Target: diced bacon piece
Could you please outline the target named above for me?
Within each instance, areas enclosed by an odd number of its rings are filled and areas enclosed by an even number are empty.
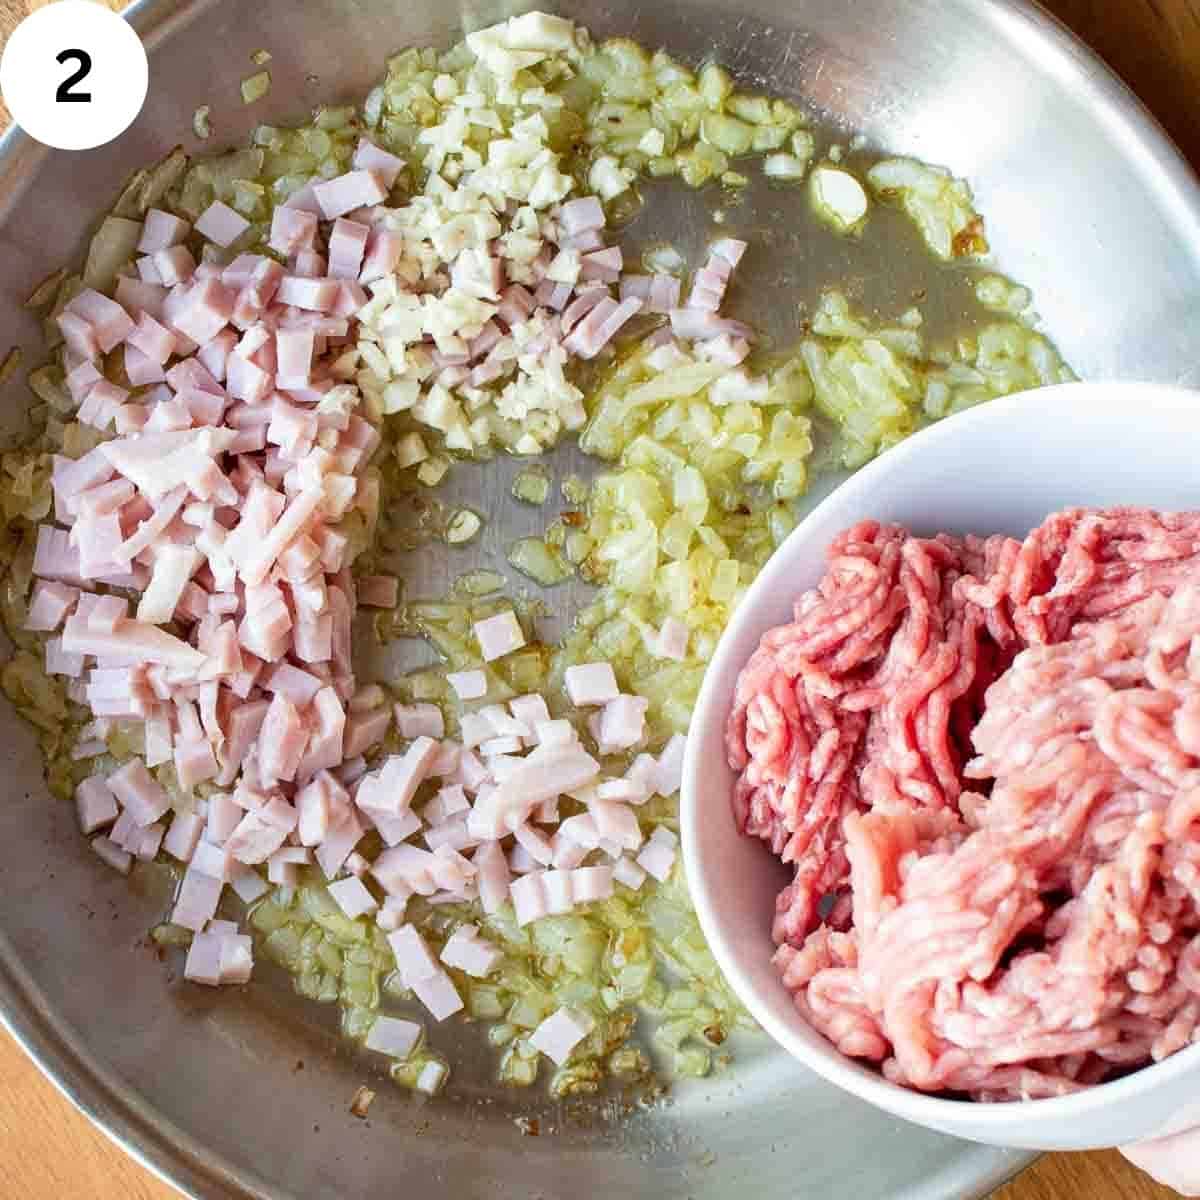
[[[358,170],[369,170],[376,173],[385,187],[389,189],[393,186],[398,175],[405,165],[403,160],[385,151],[363,136],[357,144],[352,161],[352,167]]]
[[[367,1049],[401,1060],[408,1059],[419,1043],[423,1033],[423,1028],[419,1023],[381,1015],[376,1017],[367,1035],[364,1044]]]
[[[190,866],[185,872],[179,888],[171,918],[172,923],[199,933],[215,914],[224,885],[222,881],[205,874]]]
[[[419,703],[412,705],[396,704],[394,710],[397,727],[402,738],[413,739],[424,737],[440,739],[445,733],[442,710],[437,705],[430,703]]]
[[[170,801],[166,792],[150,774],[141,760],[133,758],[107,778],[107,785],[126,811],[128,811],[139,826],[146,827],[161,818],[170,808]]]
[[[264,783],[270,784],[277,780],[290,781],[294,778],[307,741],[308,732],[297,709],[282,692],[276,690],[266,714],[259,736],[259,768]]]
[[[150,208],[145,215],[137,248],[141,254],[150,254],[181,242],[186,238],[191,228],[188,222],[174,215],[157,208]]]
[[[227,841],[226,848],[236,859],[250,866],[265,862],[283,845],[287,838],[287,831],[280,829],[254,812],[247,812]]]
[[[126,344],[124,351],[124,365],[127,378],[135,388],[161,382],[165,377],[162,366],[151,358],[130,344]],[[115,410],[110,415],[114,422],[117,414]]]
[[[530,812],[544,801],[576,790],[592,782],[599,773],[599,763],[584,751],[571,747],[549,750],[539,747],[516,765],[497,786],[494,803],[509,829],[514,829],[526,820]]]
[[[102,352],[108,353],[124,340],[134,326],[133,320],[120,304],[94,289],[85,288],[64,307],[64,314],[70,314],[79,318],[88,324],[94,332],[95,340]]]
[[[155,252],[151,256],[151,260],[161,283],[168,287],[187,282],[192,279],[196,269],[195,259],[185,245],[175,245]]]
[[[376,911],[379,906],[375,898],[359,878],[352,876],[327,884],[327,891],[348,918],[353,919]]]
[[[233,292],[216,279],[208,278],[198,283],[188,291],[185,302],[179,311],[168,319],[168,325],[200,345],[207,343],[222,331],[232,316],[236,297]]]
[[[186,741],[176,738],[173,756],[177,776],[182,787],[190,789],[200,782],[214,778],[218,773],[219,768],[211,745],[207,740]]]
[[[678,840],[672,831],[665,826],[657,826],[646,845],[638,855],[636,861],[637,865],[661,882],[666,880],[670,874],[676,857]]]
[[[419,736],[408,748],[403,756],[392,755],[375,776],[369,776],[360,785],[358,800],[359,806],[376,808],[396,816],[409,807],[418,787],[428,776],[430,767],[440,751],[438,743],[426,736]]]
[[[412,925],[405,925],[388,936],[388,942],[394,956],[402,984],[408,989],[415,984],[432,978],[440,972],[437,962],[420,933]]]
[[[395,608],[398,601],[399,580],[395,576],[387,575],[361,577],[358,582],[358,602],[361,606],[384,608]]]
[[[629,320],[642,310],[643,302],[633,297],[614,305],[611,300],[604,301],[594,309],[588,315],[563,343],[564,349],[585,359],[594,358],[612,339]]]
[[[541,869],[541,866],[523,846],[518,843],[513,845],[508,854],[508,862],[511,872],[516,875],[523,875],[533,871]]]
[[[397,816],[392,815],[378,809],[362,809],[362,815],[365,820],[375,827],[387,847],[394,847],[405,841],[421,827],[421,820],[412,810],[408,810]]]
[[[186,864],[190,862],[199,844],[206,818],[195,812],[175,814],[163,840],[162,847],[169,855]]]
[[[62,311],[55,319],[68,349],[71,353],[85,360],[94,359],[100,355],[100,350],[94,327],[80,316],[69,311]]]
[[[185,962],[184,975],[187,980],[207,986],[221,986],[221,958],[226,940],[222,934],[214,932],[196,932],[188,949]]]
[[[249,982],[252,974],[253,964],[252,939],[247,935],[242,935],[230,932],[222,935],[220,952],[218,981],[220,985],[241,985]]]
[[[509,892],[514,908],[518,926],[522,927],[550,912],[544,879],[546,872],[531,872],[510,883]]]
[[[285,207],[298,209],[302,211],[310,212],[319,216],[321,215],[321,209],[314,192],[314,185],[319,181],[316,177],[294,190],[284,203]]]
[[[536,726],[550,720],[549,710],[543,697],[536,694],[528,694],[511,699],[508,706],[513,718],[530,731],[522,736],[537,741]]]
[[[57,582],[38,579],[34,585],[24,625],[27,630],[45,632],[54,631],[73,610],[80,596],[79,589]]]
[[[226,377],[226,362],[237,341],[235,332],[228,328],[223,330],[198,350],[196,357],[216,381],[223,381]]]
[[[623,265],[623,255],[619,246],[614,246],[584,254],[581,259],[581,275],[584,280],[599,280],[606,283],[612,283],[618,281]]]
[[[577,867],[571,871],[572,894],[576,903],[586,903],[606,899],[613,895],[613,869],[607,866]]]
[[[529,736],[532,732],[529,726],[513,717],[503,704],[494,704],[483,707],[477,715],[483,717],[488,723],[493,734],[499,737],[523,738]]]
[[[303,387],[308,385],[313,360],[315,336],[312,328],[280,329],[275,336],[277,363],[277,386],[286,389]]]
[[[204,656],[182,641],[157,627],[134,620],[123,621],[111,634],[92,630],[77,615],[67,618],[62,639],[62,649],[72,654],[89,654],[118,662],[142,661],[156,663],[186,671],[197,669],[204,664]]]
[[[440,1022],[463,1008],[463,1002],[453,982],[445,972],[439,969],[432,977],[414,982],[411,988],[434,1019]]]
[[[443,786],[434,798],[427,803],[423,811],[423,817],[431,826],[438,826],[448,821],[456,815],[465,813],[471,806],[461,785]]]
[[[250,222],[229,206],[220,201],[215,201],[200,215],[195,224],[196,231],[219,246],[227,247],[235,241],[249,228]]]
[[[82,401],[93,386],[105,378],[91,360],[84,360],[66,374],[65,381],[72,398],[77,402]]]
[[[524,633],[515,615],[510,609],[490,617],[475,623],[473,629],[483,657],[485,661],[493,661],[526,645]]]
[[[624,850],[634,850],[641,846],[643,839],[636,815],[631,809],[621,802],[610,799],[596,799],[589,803],[588,810],[595,823],[600,839],[618,844]]]
[[[340,216],[334,223],[329,238],[328,275],[333,278],[348,280],[358,280],[370,232],[370,227]]]
[[[132,346],[156,364],[165,364],[175,350],[176,336],[161,324],[151,315],[143,311],[140,315],[136,326],[126,338],[127,346]]]
[[[269,890],[269,885],[254,868],[235,862],[233,866],[233,873],[230,885],[241,901],[247,906],[252,904]]]
[[[394,932],[403,925],[409,896],[390,895],[385,898],[383,903],[376,915],[376,925],[386,933]]]
[[[330,830],[326,838],[316,849],[316,859],[327,879],[333,879],[361,840],[365,831],[357,815],[352,811],[344,820]]]
[[[563,204],[558,214],[558,221],[566,236],[574,236],[587,231],[605,228],[606,220],[602,204],[596,196],[588,196],[571,200]]]
[[[529,1044],[560,1066],[566,1064],[574,1050],[592,1031],[595,1025],[594,1019],[584,1011],[561,1006],[554,1014],[542,1021],[529,1037]]]
[[[675,734],[669,740],[659,755],[654,776],[653,789],[657,795],[671,796],[681,788],[683,763],[686,746],[686,739],[683,735]]]
[[[491,942],[478,936],[478,927],[474,925],[463,925],[458,927],[447,941],[439,957],[443,963],[477,978],[486,978],[504,959],[504,951]]]
[[[544,866],[549,866],[553,861],[554,854],[553,847],[550,841],[544,834],[527,824],[523,824],[515,830],[515,840],[531,857],[534,861]]]
[[[370,712],[348,714],[346,721],[344,751],[347,757],[353,758],[380,742],[390,725],[392,714],[387,707]]]
[[[308,278],[297,275],[285,275],[280,282],[275,299],[280,303],[311,311],[328,312],[336,305],[339,294],[339,283],[335,280],[316,278]]]
[[[490,914],[496,912],[507,899],[511,877],[504,853],[498,841],[490,841],[480,846],[472,859],[477,871],[477,882],[480,901],[485,913]]]
[[[331,220],[344,215],[357,208],[378,204],[386,199],[388,189],[381,174],[373,169],[358,169],[326,181],[313,183],[313,193],[324,217]]]
[[[595,662],[568,667],[564,674],[564,683],[571,702],[577,707],[604,705],[617,698],[620,693],[612,666],[606,662]]]
[[[97,775],[85,779],[77,785],[74,794],[77,817],[81,832],[86,836],[91,834],[115,821],[119,814],[117,800],[105,780]]]
[[[561,327],[564,334],[569,334],[577,324],[603,301],[607,301],[615,312],[615,306],[604,287],[590,287],[581,291],[567,307],[563,313]]]
[[[596,787],[596,799],[615,801],[641,806],[649,797],[650,791],[649,787],[631,778],[624,778],[603,780]]]
[[[602,754],[629,748],[639,742],[644,737],[645,717],[649,702],[645,698],[626,695],[620,695],[606,703],[600,715],[598,741]]]
[[[548,911],[553,915],[561,915],[570,911],[575,903],[572,878],[573,871],[555,869],[544,872],[543,881]]]
[[[447,674],[447,680],[460,700],[471,700],[481,698],[487,694],[487,678],[485,672],[481,670],[471,670]]]
[[[560,249],[571,249],[583,254],[603,249],[605,245],[603,235],[597,230],[588,230],[572,236],[562,236],[558,242]]]
[[[222,882],[229,882],[236,860],[232,858],[228,848],[206,839],[198,843],[193,852],[190,863],[194,870]]]
[[[359,282],[365,284],[387,277],[395,270],[403,255],[404,245],[403,236],[398,232],[375,228],[368,239],[366,249],[359,276]]]
[[[373,863],[371,872],[386,892],[393,893],[399,888],[429,896],[437,889],[433,876],[436,859],[432,853],[408,844],[399,844],[384,851]]]
[[[223,846],[231,838],[241,822],[242,810],[238,800],[239,793],[244,798],[246,793],[213,792],[209,798],[209,813],[204,825],[204,837],[217,846]]]
[[[274,209],[268,244],[270,248],[285,257],[290,258],[303,250],[312,248],[317,231],[318,222],[316,214],[287,206],[278,206]]]
[[[223,787],[233,783],[242,763],[257,739],[270,703],[264,699],[238,705],[230,714],[227,723],[226,738],[220,752],[221,770],[216,782]]]
[[[619,298],[623,300],[631,297],[639,299],[648,304],[652,289],[653,277],[648,275],[632,274],[626,274],[620,278],[619,293]]]
[[[150,584],[141,596],[137,612],[137,620],[152,624],[162,624],[172,620],[186,585],[203,561],[203,555],[193,546],[167,544],[159,547],[156,553]]]
[[[748,326],[740,322],[718,317],[704,310],[684,307],[670,309],[669,314],[672,330],[677,337],[688,339],[709,339],[725,335],[750,341],[753,337],[753,330]]]
[[[559,820],[559,799],[556,797],[542,802],[535,810],[534,819],[540,823],[547,824],[557,824]]]
[[[565,819],[558,827],[558,836],[565,838],[588,850],[595,849],[600,844],[601,836],[594,817],[589,813],[582,813]]]
[[[665,314],[679,307],[681,295],[681,283],[678,278],[665,274],[655,274],[652,278],[649,293],[645,300],[645,311]]]
[[[612,870],[612,878],[617,881],[634,890],[640,889],[646,877],[646,871],[632,859],[626,856],[622,856],[615,861]]]
[[[39,577],[80,585],[83,581],[79,549],[71,543],[68,532],[43,523],[38,528],[32,572]]]
[[[154,263],[152,255],[145,255],[138,258],[135,263],[139,282],[161,286],[161,277]],[[120,278],[129,278],[127,275]]]

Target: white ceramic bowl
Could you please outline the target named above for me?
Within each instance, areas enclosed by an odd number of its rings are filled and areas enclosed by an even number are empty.
[[[683,848],[691,893],[709,944],[734,990],[764,1029],[787,1051],[823,1077],[898,1117],[957,1136],[996,1145],[1047,1150],[1103,1147],[1170,1133],[1200,1122],[1200,1044],[1118,1081],[1063,1098],[983,1105],[918,1094],[887,1082],[876,1072],[842,1055],[800,1018],[770,961],[774,948],[769,932],[775,897],[789,875],[758,840],[738,835],[729,805],[734,778],[724,752],[724,727],[738,673],[767,630],[789,620],[795,595],[819,582],[831,538],[866,517],[900,523],[920,533],[1002,532],[1021,537],[1052,511],[1068,506],[1144,505],[1165,509],[1200,508],[1200,394],[1145,384],[1072,384],[1006,398],[947,420],[912,438],[865,467],[816,508],[777,551],[738,608],[709,667],[689,734],[682,795]]]

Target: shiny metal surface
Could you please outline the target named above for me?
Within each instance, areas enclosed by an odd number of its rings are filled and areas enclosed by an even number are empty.
[[[559,1107],[489,1088],[486,1056],[477,1052],[457,1074],[450,1099],[414,1104],[339,1043],[329,1010],[304,1005],[265,970],[245,993],[216,994],[181,983],[178,960],[161,963],[143,938],[167,904],[160,879],[136,872],[132,886],[101,868],[76,834],[71,807],[46,800],[34,738],[6,708],[1,715],[7,794],[0,811],[0,1007],[6,1024],[76,1103],[153,1168],[196,1197],[322,1198],[388,1196],[417,1189],[423,1197],[732,1196],[751,1184],[759,1195],[947,1200],[982,1195],[1027,1159],[923,1133],[847,1099],[760,1042],[746,1047],[732,1073],[676,1090],[669,1104],[647,1112],[607,1101]],[[706,0],[561,4],[600,34],[622,32],[696,60],[714,55],[744,80],[796,98],[827,113],[826,134],[861,130],[875,146],[947,164],[973,181],[1000,267],[1032,286],[1048,329],[1081,375],[1200,383],[1200,363],[1189,340],[1200,306],[1200,192],[1186,167],[1130,94],[1049,19],[1022,4],[987,0],[743,0],[736,12]],[[36,360],[36,328],[19,306],[33,283],[70,253],[125,175],[187,132],[197,104],[213,105],[214,148],[239,141],[254,121],[296,118],[315,102],[354,98],[380,73],[387,54],[407,43],[438,43],[507,11],[490,0],[454,6],[391,0],[142,0],[133,17],[151,49],[150,99],[141,119],[114,145],[78,155],[52,154],[10,134],[0,148],[0,308],[8,333]],[[895,312],[928,274],[911,231],[882,213],[861,245],[816,237],[798,199],[758,189],[724,226],[757,235],[738,303],[782,340],[797,330],[796,301],[811,300],[824,282],[845,280],[864,302]],[[502,464],[479,475],[458,468],[450,489],[493,518],[475,550],[413,554],[401,565],[419,593],[439,594],[447,579],[547,518],[507,499],[511,469]],[[704,237],[715,198],[656,194],[630,236]],[[246,111],[236,92],[257,47],[271,50],[274,85],[268,100]],[[966,312],[962,274],[945,271],[930,286],[931,309],[944,329]],[[379,1095],[366,1123],[347,1113],[356,1086],[377,1078]],[[2,397],[7,428],[19,428],[23,389],[11,383]],[[513,1118],[540,1115],[542,1137],[523,1137]],[[561,589],[551,600],[561,613],[577,598]]]

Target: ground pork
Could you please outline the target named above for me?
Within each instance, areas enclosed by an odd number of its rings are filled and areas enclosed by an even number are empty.
[[[879,1063],[886,1078],[909,1087],[996,1100],[1060,1095],[1165,1057],[1192,1041],[1200,1014],[1200,515],[1126,509],[1056,513],[1025,538],[918,538],[897,527],[865,521],[835,539],[822,583],[796,600],[794,621],[767,633],[739,677],[727,731],[728,760],[738,773],[732,804],[739,827],[795,868],[778,900],[773,929],[777,964],[800,1012],[845,1054]]]

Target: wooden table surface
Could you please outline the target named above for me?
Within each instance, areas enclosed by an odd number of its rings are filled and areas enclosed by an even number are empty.
[[[11,1040],[0,1033],[0,1200],[168,1200],[178,1194],[149,1174],[106,1139],[46,1081]],[[1048,0],[1045,5],[1093,46],[1134,88],[1192,160],[1200,168],[1200,126],[1196,106],[1200,93],[1200,0]],[[1175,1194],[1148,1181],[1113,1151],[1072,1155],[1050,1154],[996,1195],[995,1200],[1165,1200]],[[0,0],[0,43],[23,16],[47,0]],[[0,126],[8,122],[0,104]]]

